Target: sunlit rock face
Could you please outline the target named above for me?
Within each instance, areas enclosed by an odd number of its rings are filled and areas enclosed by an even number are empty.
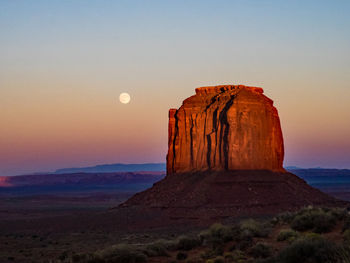
[[[273,101],[263,94],[263,89],[254,87],[228,85],[196,88],[196,94],[186,99],[178,110],[170,108],[169,115],[169,134],[167,162],[167,174],[212,170],[216,171],[233,170],[261,170],[284,171],[283,166],[284,150],[282,133],[277,109],[273,105]]]

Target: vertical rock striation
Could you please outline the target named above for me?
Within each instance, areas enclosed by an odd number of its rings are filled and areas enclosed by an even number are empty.
[[[230,170],[264,170],[283,171],[283,164],[284,150],[282,133],[277,109],[273,105],[273,101],[265,96],[261,88],[243,86],[225,85],[224,86],[202,87],[196,89],[196,95],[186,99],[178,110],[170,108],[169,115],[169,134],[167,162],[167,173],[170,174],[197,171],[213,170],[217,171]]]

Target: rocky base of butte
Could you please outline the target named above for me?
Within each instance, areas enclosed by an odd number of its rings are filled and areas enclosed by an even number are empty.
[[[139,207],[161,209],[171,217],[190,218],[221,218],[248,215],[268,214],[297,209],[307,205],[323,205],[330,206],[345,204],[310,186],[303,180],[283,169],[284,147],[280,122],[277,110],[273,105],[273,101],[265,96],[261,88],[241,86],[228,85],[219,86],[198,88],[195,95],[185,100],[179,109],[170,109],[169,114],[169,135],[167,161],[167,176],[148,190],[137,194],[120,206],[125,207]]]

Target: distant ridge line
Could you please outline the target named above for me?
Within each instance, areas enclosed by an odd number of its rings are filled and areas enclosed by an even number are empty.
[[[130,164],[120,163],[116,163],[114,164],[104,164],[86,167],[82,167],[57,169],[54,173],[54,174],[77,173],[97,173],[118,172],[127,172],[150,171],[165,171],[166,169],[166,164],[164,163],[150,163]]]

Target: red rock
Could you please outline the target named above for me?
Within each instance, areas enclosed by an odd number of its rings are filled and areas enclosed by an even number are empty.
[[[282,133],[277,109],[273,105],[273,101],[264,96],[262,88],[228,85],[219,86],[196,88],[196,95],[185,100],[179,109],[170,109],[169,114],[169,146],[167,158],[167,174],[197,171],[214,170],[218,171],[229,170],[263,170],[284,171],[283,166],[284,149]]]
[[[277,109],[273,105],[273,101],[265,96],[261,88],[253,87],[226,85],[224,86],[204,87],[196,89],[196,95],[186,99],[178,110],[172,108],[169,112],[169,134],[167,162],[167,176],[151,188],[134,196],[121,205],[121,207],[142,207],[142,209],[159,209],[170,218],[185,218],[201,222],[208,219],[215,221],[220,218],[269,214],[291,210],[310,205],[338,206],[346,203],[329,196],[310,186],[303,180],[283,169],[284,150],[282,133]]]

